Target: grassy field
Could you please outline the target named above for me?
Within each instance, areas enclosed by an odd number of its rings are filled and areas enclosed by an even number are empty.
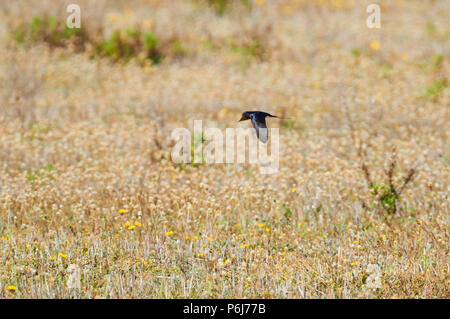
[[[449,270],[450,92],[450,1],[381,1],[381,29],[369,29],[366,25],[368,1],[320,0],[262,0],[28,1],[1,1],[0,17],[0,298],[450,298]],[[204,127],[247,127],[248,122],[237,124],[243,111],[257,109],[290,119],[269,121],[270,127],[280,127],[280,170],[273,175],[263,174],[252,164],[177,164],[169,159],[174,142],[170,133],[178,127],[192,128],[193,120],[203,120]],[[75,31],[64,28],[69,2],[81,5],[82,28]]]

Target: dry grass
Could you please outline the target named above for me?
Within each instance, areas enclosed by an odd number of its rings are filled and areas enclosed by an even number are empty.
[[[366,29],[365,1],[251,1],[249,6],[235,1],[220,15],[205,1],[148,1],[80,2],[86,28],[110,34],[114,29],[140,26],[151,29],[161,38],[177,37],[185,55],[169,55],[158,64],[118,63],[65,47],[52,48],[40,42],[22,47],[11,39],[9,30],[38,14],[64,15],[64,6],[54,7],[54,1],[11,1],[0,4],[0,264],[0,297],[7,298],[184,298],[266,297],[281,298],[449,298],[449,158],[450,50],[449,1],[387,1],[382,3],[382,29]],[[273,175],[261,175],[256,166],[227,164],[180,166],[168,160],[172,144],[170,133],[175,127],[192,127],[192,119],[202,119],[210,127],[234,127],[242,111],[257,108],[294,119],[280,124],[280,171]],[[365,179],[369,176],[371,182],[401,188],[394,211],[384,209]],[[80,266],[81,290],[69,289],[76,269]],[[395,170],[390,162],[393,147],[396,151]],[[415,170],[403,188],[410,168]],[[380,288],[371,288],[378,280]]]

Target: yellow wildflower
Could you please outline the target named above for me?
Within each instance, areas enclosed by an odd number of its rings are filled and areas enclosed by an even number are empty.
[[[9,285],[7,288],[7,290],[12,292],[16,292],[17,288],[17,287],[13,285]]]
[[[370,44],[370,48],[375,51],[379,50],[380,48],[380,42],[376,41],[372,41]]]

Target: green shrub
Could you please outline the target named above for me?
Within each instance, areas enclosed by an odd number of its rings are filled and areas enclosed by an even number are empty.
[[[59,21],[57,17],[53,16],[34,16],[29,23],[24,23],[16,29],[12,31],[12,37],[18,44],[28,46],[38,43],[45,43],[52,47],[67,47],[72,44],[77,51],[86,51],[88,47],[92,48],[91,57],[108,57],[114,60],[126,63],[132,59],[137,58],[142,62],[142,60],[149,60],[153,63],[159,63],[163,60],[164,56],[172,54],[178,56],[185,54],[186,50],[182,47],[181,42],[177,39],[168,40],[164,43],[159,40],[157,35],[151,31],[144,32],[139,29],[130,28],[123,30],[116,30],[107,37],[89,34],[84,28],[68,28],[64,21]]]
[[[88,40],[87,33],[82,28],[68,28],[65,23],[60,23],[57,17],[50,15],[46,16],[36,16],[28,23],[23,24],[13,31],[13,37],[16,42],[21,45],[31,45],[35,43],[46,43],[51,47],[63,47],[67,46],[71,43],[74,44],[77,50],[84,50],[85,44]]]

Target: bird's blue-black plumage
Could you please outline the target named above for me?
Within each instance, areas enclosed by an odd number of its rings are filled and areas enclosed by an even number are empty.
[[[247,111],[242,114],[240,121],[242,121],[250,119],[254,128],[255,128],[257,136],[260,140],[261,142],[266,143],[268,139],[268,129],[266,123],[266,117],[274,117],[278,118],[278,117],[265,112],[257,111]]]

